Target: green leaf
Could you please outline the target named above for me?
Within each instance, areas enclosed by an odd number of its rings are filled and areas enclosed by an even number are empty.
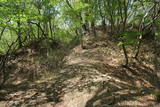
[[[80,10],[80,11],[85,8],[89,7],[90,5],[86,3],[77,2],[76,1],[73,5],[75,11]]]
[[[127,40],[133,39],[137,39],[138,36],[142,34],[142,32],[135,31],[132,31],[128,32],[124,32],[121,34],[122,38],[122,39]]]
[[[123,42],[120,42],[116,45],[120,46],[124,44]]]

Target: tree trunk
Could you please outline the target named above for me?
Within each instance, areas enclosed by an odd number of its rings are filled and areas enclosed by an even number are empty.
[[[20,49],[23,45],[22,44],[21,31],[21,27],[20,29],[21,25],[21,22],[19,20],[17,23],[18,27],[17,35],[18,37],[18,41],[19,47]]]
[[[128,66],[128,61],[129,63],[128,58],[127,51],[125,46],[126,45],[122,44],[122,48],[124,53],[125,59],[125,66]]]
[[[0,41],[1,39],[6,27],[4,27],[1,32],[0,35]]]
[[[40,29],[37,25],[37,37],[40,38]],[[39,21],[38,24],[39,25],[40,25]]]
[[[127,3],[126,0],[124,2],[124,14],[125,12],[124,16],[123,27],[123,32],[127,31],[126,30],[126,26],[128,15],[128,5],[129,1]],[[127,51],[124,44],[122,46],[125,57],[125,61],[126,59],[125,65],[128,66],[129,61],[128,60],[128,56]]]
[[[96,37],[96,33],[95,24],[93,21],[91,24],[93,35],[94,33],[94,37]]]
[[[53,36],[52,23],[50,18],[49,22],[50,34],[52,38]]]

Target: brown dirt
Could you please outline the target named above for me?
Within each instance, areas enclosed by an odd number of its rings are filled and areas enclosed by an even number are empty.
[[[127,68],[121,66],[123,63],[123,54],[119,46],[117,46],[115,41],[109,40],[106,38],[101,41],[98,40],[93,43],[94,47],[87,49],[82,49],[81,46],[77,46],[69,52],[71,53],[64,58],[63,62],[65,62],[61,68],[57,69],[48,69],[48,64],[43,64],[39,61],[43,61],[45,60],[35,56],[26,56],[20,57],[12,62],[12,71],[17,71],[10,75],[11,79],[9,79],[6,85],[1,89],[0,94],[0,107],[160,107],[160,104],[158,104],[152,94],[154,90],[160,88],[160,79],[156,74],[154,70],[153,63],[149,63],[148,65],[144,63],[139,64],[138,62],[131,63]],[[54,67],[54,64],[49,65]]]

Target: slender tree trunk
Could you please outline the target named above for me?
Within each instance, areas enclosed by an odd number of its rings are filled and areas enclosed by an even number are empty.
[[[32,34],[31,30],[31,26],[29,22],[28,23],[28,31],[27,32],[28,40],[31,40],[31,32]]]
[[[49,22],[50,34],[52,38],[53,36],[52,23],[50,18]]]
[[[48,23],[47,22],[43,22],[43,28],[42,28],[44,32],[44,35],[43,35],[45,39],[48,35]]]
[[[105,19],[102,19],[102,21],[103,31],[106,32],[106,26]]]
[[[94,35],[94,37],[96,37],[96,33],[95,24],[94,22],[91,22],[92,31]]]
[[[0,35],[0,41],[1,39],[6,27],[4,27],[1,32]]]
[[[0,70],[1,74],[0,72],[1,77],[0,80],[1,78],[0,85],[2,85],[3,86],[6,80],[6,76],[5,67],[5,62],[0,62],[2,63],[1,66]]]
[[[39,40],[40,37],[40,29],[37,25],[37,36]],[[39,21],[38,24],[39,25],[40,25]]]
[[[123,23],[123,32],[125,32],[126,28],[127,18],[128,16],[127,15],[128,9],[127,11],[128,7],[128,2],[127,5],[125,0],[124,2],[124,11],[125,15]],[[126,44],[122,44],[122,48],[124,53],[125,59],[125,66],[128,66],[129,61],[127,51],[125,45]],[[123,39],[122,42],[124,43]]]
[[[22,44],[21,31],[21,27],[20,29],[21,25],[21,22],[19,21],[17,22],[18,28],[17,34],[18,38],[19,47],[20,49],[23,45]]]
[[[3,27],[3,28],[0,34],[0,41],[1,39],[3,34],[6,28],[7,27]],[[10,19],[6,22],[6,23],[10,22]]]
[[[125,58],[125,66],[129,66],[128,65],[129,60],[128,62],[128,56],[126,48],[124,44],[123,43],[122,47]]]
[[[134,57],[136,59],[138,59],[138,56],[140,51],[142,40],[143,39],[139,39],[137,50],[137,51]]]
[[[41,31],[42,31],[41,28],[42,30],[40,21],[38,21],[37,32],[38,30],[37,35],[38,39],[42,36],[40,32]],[[41,15],[41,12],[39,8],[37,8],[38,10],[38,14]],[[44,32],[42,32],[42,33],[43,33]]]
[[[103,28],[103,31],[106,32],[106,27],[105,18],[102,12],[101,6],[101,2],[99,0],[98,2],[98,6],[101,18],[102,22],[101,24]]]
[[[46,34],[45,33],[45,32],[39,23],[31,22],[28,23],[35,24],[39,29],[39,31],[40,29],[44,38]]]
[[[129,61],[128,60],[128,56],[127,51],[125,45],[126,44],[122,44],[122,48],[124,53],[125,59],[125,66],[128,66]],[[125,32],[126,26],[126,20],[122,23],[124,24],[123,27],[123,32]],[[122,42],[124,43],[123,39]]]

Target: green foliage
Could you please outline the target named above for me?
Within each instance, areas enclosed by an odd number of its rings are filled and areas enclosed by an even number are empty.
[[[153,0],[140,1],[130,0],[111,0],[113,1],[107,0],[71,0],[73,1],[67,0],[24,0],[26,1],[18,0],[1,0],[0,5],[0,34],[5,27],[5,32],[0,35],[1,48],[0,49],[1,53],[5,53],[7,50],[10,44],[14,42],[17,38],[21,38],[15,43],[20,45],[21,40],[25,42],[23,44],[27,45],[30,41],[34,41],[35,39],[39,39],[44,36],[46,36],[50,38],[54,38],[64,43],[69,44],[72,40],[76,38],[81,39],[77,37],[75,31],[78,29],[82,29],[82,25],[86,24],[90,27],[94,25],[95,26],[100,24],[101,22],[106,21],[106,24],[111,25],[112,29],[119,34],[120,32],[123,42],[118,43],[121,45],[123,44],[128,45],[132,45],[137,43],[137,39],[141,32],[123,32],[127,29],[122,27],[123,24],[128,25],[126,24],[140,23],[147,12],[148,16],[141,22],[145,25],[152,20],[151,15],[148,11],[154,6]],[[158,39],[159,37],[159,32],[155,32]],[[160,23],[159,19],[157,19],[156,22],[158,25]]]
[[[86,3],[78,2],[79,1],[73,3],[73,7],[75,11],[80,12],[89,7],[90,5]]]
[[[160,102],[160,93],[158,94],[155,95],[155,96],[158,102]]]
[[[119,44],[119,46],[123,44],[126,45],[133,45],[137,43],[138,41],[138,37],[143,33],[141,32],[137,32],[132,31],[128,32],[124,32],[119,36],[121,36],[121,40],[123,40],[123,42],[119,42],[118,46]]]
[[[78,41],[80,38],[75,34],[76,33],[69,29],[56,29],[55,36],[56,39],[67,45],[73,42],[74,41]]]
[[[153,94],[157,101],[158,102],[160,102],[160,91],[157,89],[156,89]]]

